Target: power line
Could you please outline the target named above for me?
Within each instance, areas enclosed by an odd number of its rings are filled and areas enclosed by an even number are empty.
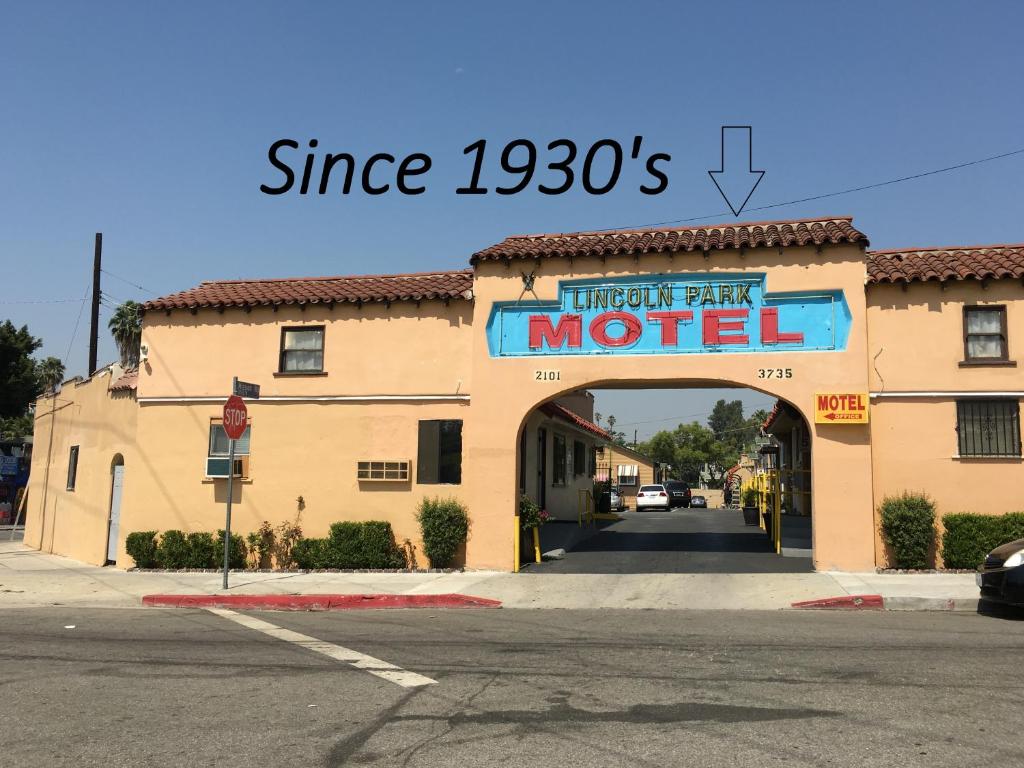
[[[106,269],[101,269],[102,272],[129,285],[152,295],[157,295],[156,293],[142,286]]]
[[[874,183],[782,202],[744,209],[749,212],[762,211],[873,189],[948,172],[1013,156],[1024,154],[1024,147],[1015,150],[932,170]],[[708,219],[720,219],[734,215],[730,210],[714,214],[631,226],[614,227],[609,230],[634,229],[700,221]]]
[[[76,337],[82,314],[86,302],[89,296],[91,285],[91,280],[87,283],[85,292],[81,300],[80,310],[78,314],[70,341],[63,360],[64,365],[66,368],[68,362],[73,344]]]
[[[0,301],[0,304],[5,305],[20,305],[43,304],[70,303],[82,301],[80,298],[64,298],[60,299],[37,299],[15,300],[4,300]]]

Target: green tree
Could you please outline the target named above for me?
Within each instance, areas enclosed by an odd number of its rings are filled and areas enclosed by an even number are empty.
[[[708,419],[708,425],[717,440],[730,445],[740,445],[743,441],[743,433],[747,427],[747,423],[743,415],[743,405],[741,400],[726,401],[720,398]]]
[[[141,325],[140,306],[136,301],[128,300],[119,306],[110,320],[108,325],[119,351],[121,365],[127,368],[137,367],[139,363],[141,336]]]
[[[30,334],[26,325],[18,328],[6,319],[0,326],[0,419],[23,416],[40,391],[40,385],[37,364],[31,356],[41,347],[42,341]]]
[[[46,358],[37,365],[37,370],[39,383],[45,392],[52,392],[63,381],[65,373],[65,367],[63,362],[58,358],[50,356]]]
[[[622,446],[626,446],[626,440],[625,433],[615,430],[614,427],[617,421],[615,415],[609,415],[607,418],[607,427],[606,431],[610,434],[614,443]]]
[[[8,320],[0,324],[0,434],[16,437],[32,435],[35,419],[31,409],[34,401],[41,393],[56,386],[63,378],[64,368],[60,360],[51,357],[39,363],[31,355],[41,347],[42,341],[29,333],[27,326],[17,328]]]

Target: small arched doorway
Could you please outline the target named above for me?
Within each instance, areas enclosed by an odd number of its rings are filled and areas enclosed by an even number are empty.
[[[109,564],[116,564],[118,542],[120,510],[122,495],[124,472],[124,460],[122,454],[116,454],[111,461],[111,487],[105,562]]]

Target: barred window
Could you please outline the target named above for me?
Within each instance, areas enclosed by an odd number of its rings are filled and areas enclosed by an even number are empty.
[[[1020,414],[1019,402],[1015,400],[972,400],[957,400],[957,416],[958,450],[960,456],[993,457],[1021,457]]]

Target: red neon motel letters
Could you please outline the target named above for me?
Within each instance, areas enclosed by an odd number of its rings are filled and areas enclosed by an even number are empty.
[[[581,314],[566,313],[559,316],[555,325],[551,314],[530,315],[528,319],[528,343],[530,349],[582,349],[583,325]],[[748,345],[750,336],[745,332],[750,310],[746,308],[706,309],[701,312],[701,341],[703,346]],[[589,324],[588,331],[594,342],[604,348],[628,347],[639,340],[644,331],[644,324],[636,314],[622,310],[599,313]],[[673,347],[679,344],[679,324],[694,320],[694,312],[690,310],[648,311],[645,318],[648,324],[657,324],[660,329],[660,342],[662,347]],[[769,345],[784,343],[800,345],[804,342],[804,334],[800,332],[783,332],[779,330],[778,307],[761,307],[760,312],[760,336],[762,344]],[[609,335],[608,325],[616,320],[624,326],[621,335]]]

